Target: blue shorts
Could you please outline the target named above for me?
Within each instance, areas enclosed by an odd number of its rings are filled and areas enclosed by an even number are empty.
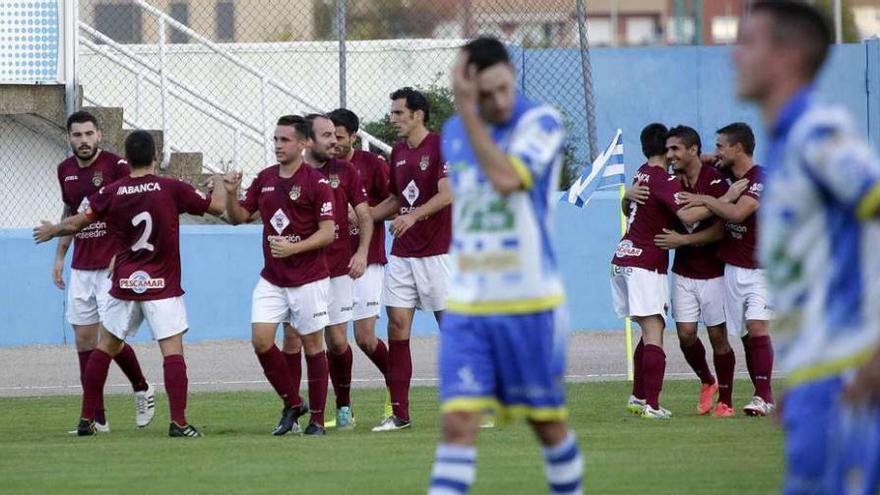
[[[447,313],[442,320],[439,353],[440,383],[439,392],[443,412],[482,412],[491,411],[503,415],[523,416],[534,421],[557,421],[565,419],[567,415],[564,405],[565,340],[568,330],[565,309],[558,308],[547,312],[519,315],[477,316]]]
[[[782,418],[786,436],[785,447],[787,473],[783,488],[783,495],[827,494],[846,495],[874,495],[880,492],[880,405],[864,406],[856,409],[840,402],[840,396],[846,380],[839,375],[793,387],[786,396],[782,413]]]

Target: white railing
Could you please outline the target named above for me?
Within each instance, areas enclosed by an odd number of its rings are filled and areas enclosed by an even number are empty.
[[[233,132],[233,151],[237,155],[240,141],[244,138],[261,145],[268,161],[273,160],[270,131],[274,126],[270,127],[268,94],[270,88],[297,102],[307,109],[318,112],[320,108],[295,92],[290,87],[258,68],[244,61],[218,44],[213,42],[144,0],[133,0],[132,3],[157,19],[158,28],[159,67],[154,67],[132,51],[82,21],[78,23],[79,29],[106,46],[82,38],[78,42],[136,76],[134,122],[140,121],[141,102],[144,81],[160,89],[160,123],[167,145],[163,150],[163,165],[167,165],[168,151],[171,147],[168,130],[173,126],[172,118],[169,114],[168,99],[173,97],[220,123]],[[260,85],[259,125],[234,113],[225,105],[169,74],[166,58],[167,48],[167,31],[169,27],[179,31],[258,80]],[[391,147],[379,139],[360,129],[358,133],[365,150],[372,145],[388,153]],[[238,157],[234,155],[233,162],[238,164]]]

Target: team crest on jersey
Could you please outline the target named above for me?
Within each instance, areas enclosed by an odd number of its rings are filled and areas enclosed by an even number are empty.
[[[330,186],[334,189],[338,188],[340,181],[338,174],[330,174],[329,179]]]
[[[93,176],[92,181],[93,185],[96,187],[101,187],[103,183],[103,176],[102,172],[98,171],[96,171]]]
[[[295,185],[290,189],[289,196],[292,201],[295,201],[300,197],[301,193],[301,188],[299,185]]]
[[[419,165],[419,166],[422,171],[426,171],[429,165],[429,156],[427,155],[423,155],[420,160]]]

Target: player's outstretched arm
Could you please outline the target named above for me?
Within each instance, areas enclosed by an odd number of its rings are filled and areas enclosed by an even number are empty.
[[[91,218],[87,214],[83,213],[65,218],[62,222],[56,224],[43,220],[40,225],[33,229],[33,237],[36,243],[42,243],[56,237],[72,235],[82,230],[92,222]]]
[[[370,213],[370,208],[368,202],[362,202],[355,206],[354,210],[356,214],[356,218],[360,234],[358,247],[356,251],[353,255],[348,266],[350,270],[349,275],[354,279],[361,277],[366,269],[369,249],[374,227],[374,223]]]
[[[704,198],[704,204],[712,213],[729,222],[734,223],[741,223],[758,210],[759,204],[758,200],[750,196],[742,196],[734,203],[728,203],[718,198],[708,197]]]
[[[304,240],[295,243],[279,237],[274,237],[270,239],[270,245],[271,255],[275,258],[283,258],[325,247],[333,242],[335,237],[335,222],[331,220],[324,220],[319,223],[319,229],[313,234]]]

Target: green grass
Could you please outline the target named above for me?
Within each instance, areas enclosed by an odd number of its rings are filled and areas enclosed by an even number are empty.
[[[188,418],[207,435],[201,439],[171,439],[167,437],[168,414],[166,398],[160,397],[154,422],[145,430],[134,429],[132,396],[114,395],[106,398],[112,433],[92,438],[80,438],[64,433],[74,426],[80,400],[76,397],[5,398],[0,400],[0,490],[5,493],[274,493],[336,492],[342,494],[424,494],[439,432],[439,419],[434,388],[417,388],[412,391],[413,430],[375,435],[368,430],[380,414],[383,390],[358,390],[354,392],[358,429],[347,432],[330,432],[326,438],[273,437],[269,434],[280,414],[279,402],[270,392],[197,393],[189,397]],[[629,388],[625,382],[574,384],[569,387],[570,414],[586,458],[585,494],[768,494],[778,492],[782,471],[780,430],[773,420],[743,417],[724,420],[695,416],[696,381],[670,381],[665,386],[662,403],[677,414],[671,422],[648,421],[628,414],[623,407]],[[483,431],[478,446],[478,475],[473,494],[546,494],[540,452],[529,430],[520,423]],[[744,404],[751,385],[740,381],[735,404]]]

